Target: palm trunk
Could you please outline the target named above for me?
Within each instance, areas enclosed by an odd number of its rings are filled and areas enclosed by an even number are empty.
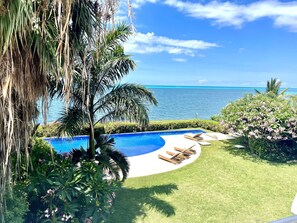
[[[91,159],[94,159],[95,157],[95,149],[94,134],[94,128],[93,123],[90,123],[89,130],[89,143],[91,155]]]
[[[90,123],[89,126],[89,143],[91,155],[91,159],[94,159],[95,157],[95,146],[94,129],[94,122],[93,105],[93,100],[91,97],[91,104],[89,110],[89,119]]]

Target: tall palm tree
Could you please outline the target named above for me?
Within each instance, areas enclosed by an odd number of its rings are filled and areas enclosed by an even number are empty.
[[[145,126],[148,122],[147,105],[152,104],[157,105],[157,102],[152,93],[142,86],[134,84],[118,84],[118,82],[132,70],[134,69],[135,65],[134,61],[129,56],[125,54],[122,44],[131,34],[131,30],[129,26],[123,24],[118,26],[113,30],[107,33],[101,38],[100,42],[95,49],[89,51],[86,58],[77,58],[77,66],[74,72],[73,78],[72,93],[70,97],[70,106],[67,111],[65,110],[59,120],[61,122],[60,131],[72,134],[79,128],[87,123],[90,137],[89,143],[91,155],[94,159],[95,155],[94,126],[98,123],[102,123],[110,121],[121,120],[134,121]],[[61,80],[58,85],[51,89],[51,95],[62,95],[63,82]],[[84,59],[86,66],[82,66],[80,61]]]
[[[271,78],[270,82],[269,80],[268,82],[267,80],[266,93],[268,93],[272,95],[280,97],[284,95],[284,93],[289,89],[287,88],[285,89],[280,92],[281,83],[282,83],[281,81],[276,78]],[[260,91],[255,89],[256,93],[261,94],[261,92]]]

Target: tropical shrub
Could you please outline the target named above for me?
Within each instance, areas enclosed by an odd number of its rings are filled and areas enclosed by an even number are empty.
[[[129,163],[126,156],[115,148],[115,143],[114,139],[109,137],[109,135],[105,135],[95,134],[95,138],[96,142],[95,147],[95,154],[94,158],[91,154],[90,147],[86,151],[82,148],[78,149],[74,149],[68,154],[74,164],[76,164],[84,160],[84,161],[88,160],[89,161],[95,161],[109,177],[117,181],[121,180],[123,181],[127,178],[129,170]]]
[[[15,187],[13,187],[11,193],[7,193],[5,194],[5,198],[6,208],[4,214],[5,221],[11,223],[17,223],[24,222],[24,218],[28,210],[28,203],[26,198],[27,198],[25,193],[19,190],[19,188]]]
[[[91,218],[93,222],[99,222],[104,219],[106,215],[110,213],[115,190],[118,188],[118,184],[113,181],[106,180],[101,168],[94,161],[82,161],[74,165],[71,160],[72,159],[61,159],[55,162],[50,162],[45,165],[46,167],[43,172],[39,172],[33,176],[30,177],[23,190],[28,194],[28,199],[30,204],[28,213],[26,216],[25,222],[85,222],[86,220]]]
[[[46,167],[47,163],[52,161],[58,158],[59,157],[55,150],[50,146],[47,142],[40,138],[32,138],[31,141],[29,149],[28,148],[29,155],[28,159],[25,159],[26,155],[24,150],[21,151],[21,157],[23,157],[20,162],[17,160],[17,156],[15,152],[12,155],[12,172],[14,180],[18,181],[22,181],[26,179],[29,175],[33,175],[37,173],[38,172],[43,172]]]
[[[111,122],[104,124],[97,124],[95,127],[95,132],[100,134],[109,133],[111,134],[116,133],[141,132],[139,131],[155,131],[166,130],[186,128],[201,128],[217,132],[223,132],[224,128],[220,125],[218,121],[193,119],[191,120],[175,120],[155,121],[151,121],[144,129],[136,123],[122,122]],[[54,124],[53,127],[54,130],[51,130],[53,125],[40,126],[38,129],[38,136],[43,137],[52,137],[58,135],[58,131],[54,131],[56,130],[58,124]],[[86,127],[76,134],[81,135],[87,134]]]
[[[248,147],[251,152],[256,154],[265,159],[276,161],[284,161],[297,158],[297,137],[296,133],[297,129],[297,118],[296,109],[286,100],[282,98],[274,98],[270,97],[265,94],[260,94],[256,95],[247,95],[240,99],[227,105],[221,112],[221,113],[218,117],[221,121],[222,125],[231,133],[235,133],[243,137],[248,144]]]
[[[32,141],[32,147],[30,153],[30,159],[31,171],[35,172],[40,171],[42,171],[43,165],[56,159],[58,156],[57,152],[44,140],[40,138],[34,138]]]

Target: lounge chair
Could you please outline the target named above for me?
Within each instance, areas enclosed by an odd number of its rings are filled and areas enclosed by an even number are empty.
[[[195,137],[188,135],[184,135],[184,138],[192,140],[197,141],[197,142],[203,140],[203,138],[201,137]]]
[[[189,159],[190,157],[190,155],[185,153],[178,153],[180,154],[176,157],[179,158],[181,160]],[[177,153],[176,152],[166,151],[167,154],[173,156]]]
[[[212,144],[210,142],[202,141],[197,143],[203,146],[208,146]]]
[[[181,163],[181,159],[177,157],[182,153],[177,153],[174,155],[169,157],[169,156],[159,154],[158,156],[159,158],[171,163],[176,164],[177,164]]]
[[[206,135],[216,140],[218,140],[218,136],[216,135],[213,134],[215,133],[206,133]]]
[[[188,148],[186,148],[182,149],[184,148],[174,147],[175,150],[185,155],[191,156],[190,155],[196,154],[196,150],[192,149],[195,145],[192,145],[192,146]]]
[[[195,138],[203,138],[200,136],[204,133],[202,132],[196,134],[192,137]]]

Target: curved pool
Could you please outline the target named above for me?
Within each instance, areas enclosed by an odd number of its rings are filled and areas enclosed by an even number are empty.
[[[205,132],[201,130],[180,130],[178,131],[167,131],[149,132],[133,133],[115,134],[111,134],[110,137],[115,139],[115,147],[120,151],[124,153],[128,157],[140,155],[152,152],[159,149],[165,145],[165,140],[160,136],[169,135],[181,135],[185,134],[190,133],[196,134],[200,132]],[[61,138],[43,138],[59,153],[65,153],[70,151],[74,148],[81,148],[79,147],[88,148],[88,142],[89,136],[76,136],[71,138],[67,137]]]

